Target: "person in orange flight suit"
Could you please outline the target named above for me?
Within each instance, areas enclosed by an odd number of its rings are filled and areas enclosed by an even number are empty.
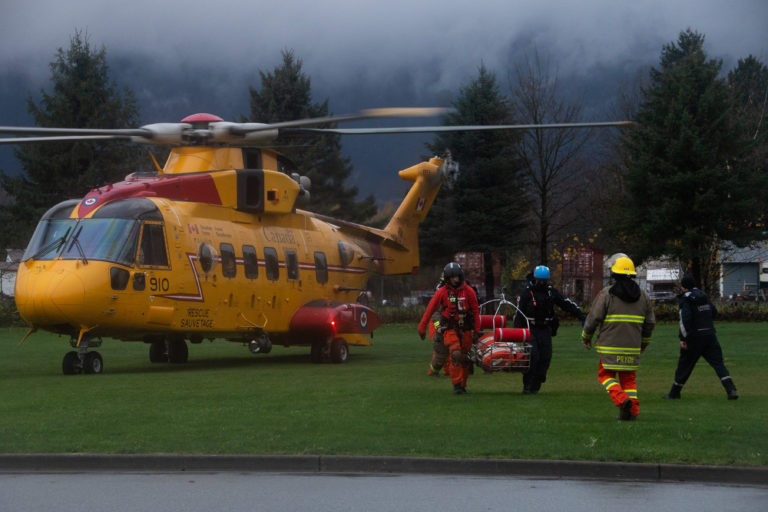
[[[469,355],[475,336],[479,334],[479,310],[477,297],[473,289],[465,283],[463,270],[459,264],[452,262],[445,266],[443,273],[445,280],[445,285],[438,289],[429,304],[418,326],[418,334],[424,339],[433,314],[438,311],[442,312],[437,332],[443,336],[443,342],[448,348],[450,355],[449,371],[455,394],[463,394],[467,392],[466,388],[471,362]]]

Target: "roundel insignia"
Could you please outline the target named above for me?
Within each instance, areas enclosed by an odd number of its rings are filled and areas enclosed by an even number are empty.
[[[97,203],[98,199],[99,198],[93,197],[92,197],[84,200],[83,203],[84,205],[89,207],[92,206]]]
[[[359,318],[359,324],[362,329],[366,329],[368,322],[368,315],[366,311],[362,311]]]

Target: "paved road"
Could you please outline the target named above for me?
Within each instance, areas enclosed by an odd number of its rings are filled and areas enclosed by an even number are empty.
[[[376,512],[391,511],[448,512],[525,510],[529,512],[542,511],[593,512],[602,510],[700,512],[710,511],[753,512],[768,510],[768,487],[757,487],[694,483],[620,482],[506,477],[399,474],[382,475],[362,474],[328,474],[199,472],[152,473],[89,472],[85,473],[38,473],[0,474],[0,511],[26,512],[47,510],[87,512],[96,511],[122,512],[145,511],[162,512],[263,511],[356,511]]]

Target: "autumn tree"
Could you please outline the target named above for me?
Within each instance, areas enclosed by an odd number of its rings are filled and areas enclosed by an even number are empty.
[[[516,145],[516,154],[523,166],[525,188],[530,199],[530,208],[527,213],[531,226],[529,243],[536,247],[537,264],[548,265],[554,241],[563,238],[569,230],[574,228],[580,216],[578,212],[579,202],[584,196],[581,184],[585,170],[583,154],[591,132],[584,129],[532,129],[524,132]],[[578,103],[565,101],[560,92],[557,77],[550,74],[548,63],[537,52],[531,57],[526,57],[523,64],[515,67],[515,81],[513,85],[513,114],[517,122],[525,124],[539,124],[572,123],[580,120],[581,108]]]
[[[376,214],[375,198],[371,195],[361,201],[356,201],[358,188],[345,184],[353,169],[348,158],[342,157],[340,136],[336,134],[281,134],[275,142],[282,154],[295,164],[295,169],[287,169],[309,177],[311,181],[310,205],[314,211],[346,220],[361,222]],[[294,51],[282,51],[282,63],[269,72],[260,71],[261,88],[249,87],[250,99],[250,114],[247,119],[254,122],[271,123],[329,116],[328,99],[319,104],[312,101],[311,80],[302,70],[302,61],[294,56]],[[329,124],[320,127],[335,127]]]
[[[29,239],[37,221],[48,208],[66,199],[82,197],[92,188],[121,179],[127,174],[136,170],[142,157],[142,150],[126,142],[109,141],[58,142],[30,143],[18,146],[15,153],[24,173],[16,177],[0,172],[0,184],[11,199],[10,204],[2,209],[0,220],[4,225],[0,239],[5,247],[22,245]],[[76,30],[67,49],[59,48],[51,65],[51,92],[41,91],[41,100],[37,104],[31,95],[26,102],[35,124],[40,127],[94,128],[116,129],[136,127],[139,123],[139,112],[132,92],[125,88],[121,93],[110,79],[105,48],[96,49],[91,44],[87,35]]]

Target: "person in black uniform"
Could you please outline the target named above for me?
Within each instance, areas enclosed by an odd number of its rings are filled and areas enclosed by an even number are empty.
[[[583,323],[586,316],[574,302],[564,297],[559,291],[549,284],[550,272],[548,267],[539,264],[534,270],[533,279],[526,288],[520,298],[519,307],[514,319],[514,326],[523,328],[528,327],[525,316],[530,323],[531,335],[531,355],[530,369],[523,376],[523,394],[537,394],[546,380],[546,376],[552,357],[552,337],[556,335],[559,323],[554,311],[555,305],[577,317]]]
[[[738,399],[738,393],[728,370],[724,364],[722,350],[717,338],[713,323],[717,310],[704,292],[697,288],[697,283],[691,275],[685,275],[681,281],[682,296],[679,303],[680,323],[679,337],[681,348],[673,384],[669,393],[662,397],[666,399],[680,399],[682,388],[690,376],[699,358],[703,356],[719,377],[729,400]]]

